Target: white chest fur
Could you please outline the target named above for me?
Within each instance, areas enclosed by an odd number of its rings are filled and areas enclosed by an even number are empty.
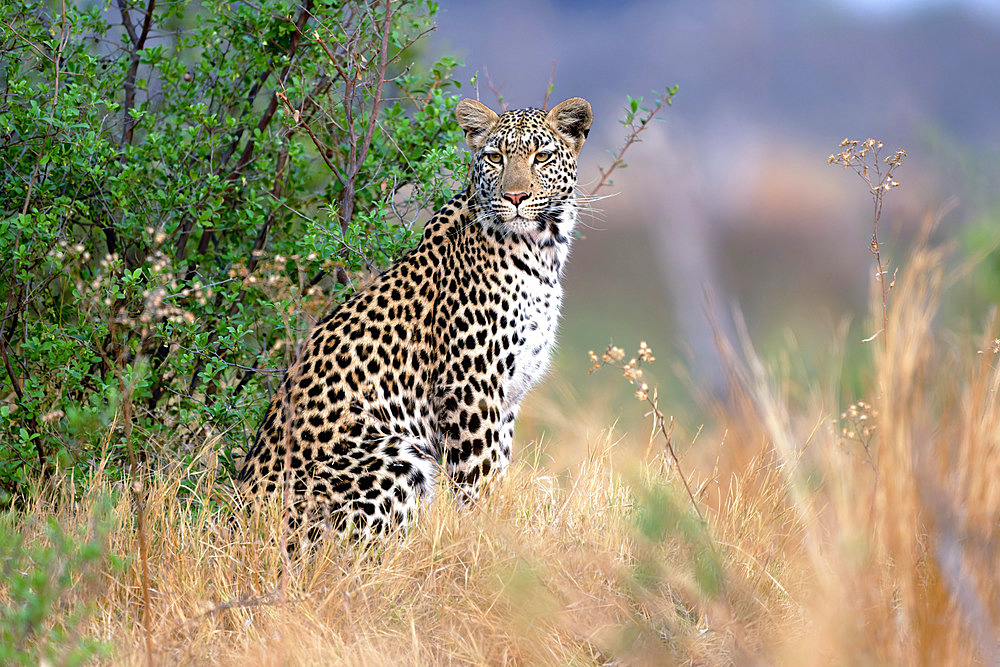
[[[562,288],[559,281],[558,269],[547,262],[548,266],[535,265],[538,269],[537,273],[520,271],[514,281],[512,322],[514,331],[512,340],[513,370],[508,372],[504,379],[504,408],[515,408],[528,392],[541,380],[548,368],[556,340],[557,326],[562,304]],[[558,261],[560,267],[565,257],[564,251]]]

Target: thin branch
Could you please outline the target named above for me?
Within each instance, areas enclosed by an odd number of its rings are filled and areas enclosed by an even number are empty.
[[[17,396],[19,403],[23,403],[24,399],[24,395],[18,378],[11,365],[7,351],[7,343],[4,337],[0,335],[0,355],[2,355],[4,366],[7,372],[13,390]],[[8,315],[9,306],[12,299],[8,299],[7,307],[4,314],[4,320]]]
[[[11,280],[3,316],[0,320],[0,353],[13,390],[17,396],[19,405],[24,408],[25,397],[18,377],[10,361],[8,353],[8,342],[16,328],[17,321],[24,308],[24,286],[17,278],[19,270],[17,258],[20,242],[21,234],[19,229],[15,236],[13,252],[14,259],[11,263]],[[47,457],[39,438],[33,439],[43,481],[48,479]],[[40,169],[40,156],[30,180],[22,209],[22,216],[27,213],[34,185]],[[37,424],[34,416],[28,418],[25,424],[30,434],[37,435]],[[8,318],[13,318],[11,326],[7,326]],[[29,416],[32,411],[24,410]]]
[[[381,42],[379,50],[377,76],[370,112],[365,133],[359,147],[354,128],[352,107],[355,87],[350,78],[346,79],[345,96],[345,110],[350,143],[350,153],[343,185],[340,216],[342,232],[346,235],[354,210],[356,190],[356,179],[362,168],[373,138],[386,77],[386,71],[390,61],[388,53],[391,22],[394,15],[392,8],[392,0],[385,0],[385,12],[381,29]]]
[[[321,158],[338,180],[342,182],[346,180],[343,174],[339,168],[330,158],[327,154],[326,146],[317,138],[309,124],[303,121],[300,111],[292,106],[287,97],[287,92],[282,82],[282,90],[278,96],[280,100],[288,111],[292,113],[294,120],[303,128],[310,137],[316,147]]]
[[[56,63],[56,60],[49,55],[40,47],[29,40],[26,36],[21,33],[10,23],[4,22],[0,22],[6,29],[19,38],[22,43],[27,45],[32,50],[40,57],[54,64]]]
[[[54,74],[55,76],[53,98],[53,115],[55,112],[55,108],[58,101],[60,82],[60,65],[62,61],[62,56],[69,39],[69,33],[66,22],[66,5],[65,0],[62,0],[61,5],[60,30],[60,38],[54,63]]]
[[[136,88],[135,84],[140,61],[139,52],[143,50],[150,30],[156,0],[149,0],[145,13],[141,33],[137,35],[129,16],[130,9],[127,5],[127,0],[118,0],[118,6],[121,13],[123,25],[132,45],[130,53],[130,62],[124,82],[125,98],[122,114],[123,129],[120,143],[122,147],[129,145],[132,141],[135,122],[131,115],[131,111],[135,105]]]
[[[546,88],[543,100],[542,109],[547,112],[548,110],[549,97],[554,88],[554,80],[556,69],[557,61],[553,59],[549,79]]]
[[[270,67],[273,63],[269,58],[268,68],[263,71],[251,87],[246,97],[246,104],[240,118],[240,127],[234,131],[232,140],[220,157],[219,162],[220,168],[224,168],[228,163],[239,144],[245,131],[242,121],[250,112],[253,108],[257,96],[261,88],[273,71]]]
[[[488,68],[484,67],[484,75],[486,79],[488,87],[496,98],[502,112],[506,112],[508,110],[508,106],[504,99],[502,94],[498,88],[494,84],[489,72]]]
[[[298,51],[305,26],[312,14],[313,0],[307,0],[302,4],[302,9],[295,23],[296,30],[291,37],[288,52],[288,61],[283,69],[279,78],[279,85],[283,85],[287,78],[293,64],[294,58]],[[248,140],[243,152],[233,171],[230,175],[230,179],[234,179],[251,160],[255,146],[255,142],[252,135]],[[267,107],[257,125],[257,130],[262,131],[269,125],[276,111],[279,102],[277,89],[275,90]]]
[[[148,542],[145,521],[145,510],[143,477],[139,467],[139,462],[134,448],[132,414],[132,396],[138,379],[135,370],[139,364],[142,355],[136,357],[132,364],[133,372],[131,381],[126,383],[122,367],[126,362],[124,349],[113,362],[101,345],[95,348],[118,381],[121,400],[123,426],[132,479],[130,486],[135,509],[137,536],[139,541],[141,584],[143,603],[142,622],[147,665],[153,665],[153,648],[152,643],[150,589]],[[113,337],[117,328],[113,323],[109,328],[109,335]],[[144,341],[140,341],[138,349],[142,349]]]
[[[650,125],[660,111],[671,104],[672,98],[676,93],[677,87],[667,88],[667,94],[658,97],[656,105],[643,117],[637,123],[633,114],[629,119],[627,125],[629,132],[623,145],[614,156],[610,167],[606,169],[600,168],[601,180],[589,191],[592,196],[610,183],[610,176],[617,169],[625,166],[624,157],[626,153],[634,143],[641,141],[640,136]]]

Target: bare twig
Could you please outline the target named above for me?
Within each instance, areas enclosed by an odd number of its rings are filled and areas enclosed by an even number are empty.
[[[546,88],[542,105],[542,109],[546,111],[548,110],[549,97],[554,88],[554,80],[556,69],[557,61],[553,59],[549,79]]]
[[[292,66],[295,54],[298,52],[305,25],[312,15],[313,0],[306,0],[303,5],[295,24],[295,31],[291,36],[288,51],[288,60],[279,77],[279,81],[282,85],[287,78]],[[255,141],[251,135],[233,171],[230,175],[230,179],[235,179],[245,166],[249,164],[253,156]],[[269,125],[276,111],[279,102],[277,89],[273,94],[267,108],[262,115],[257,125],[257,130],[262,131]]]
[[[54,63],[54,74],[53,113],[58,101],[60,82],[60,67],[62,60],[62,56],[69,39],[69,33],[66,22],[66,5],[65,0],[62,0],[61,5],[60,28],[60,38]]]
[[[4,366],[6,370],[13,390],[17,396],[19,402],[23,402],[24,395],[18,378],[10,363],[7,351],[7,343],[4,336],[0,335],[0,354],[2,354]],[[4,320],[8,315],[9,309],[12,299],[8,299],[4,314]]]
[[[625,141],[617,153],[613,155],[612,164],[607,168],[600,168],[601,177],[597,184],[590,190],[592,196],[611,183],[610,176],[617,169],[625,166],[624,157],[626,153],[634,143],[641,141],[640,136],[649,126],[661,110],[672,104],[672,99],[677,91],[677,86],[667,88],[664,95],[658,96],[653,107],[649,108],[641,106],[642,97],[637,100],[630,100],[630,107],[626,113],[626,119],[622,122],[628,130]],[[637,111],[645,111],[644,115],[640,117],[636,116]]]
[[[113,362],[101,346],[94,346],[118,381],[121,400],[123,424],[132,479],[130,489],[135,506],[136,526],[140,552],[141,585],[143,601],[142,621],[147,665],[153,665],[153,653],[151,623],[150,583],[148,553],[148,541],[146,532],[143,475],[139,468],[139,461],[136,454],[132,435],[133,431],[132,414],[132,396],[137,380],[136,370],[141,362],[141,355],[137,355],[133,363],[133,375],[130,382],[126,383],[122,367],[125,362],[124,349]],[[117,327],[112,323],[110,333],[113,337]],[[137,349],[143,349],[142,340]]]
[[[8,293],[3,315],[0,319],[0,353],[9,379],[21,407],[25,407],[25,398],[20,380],[15,371],[8,355],[9,342],[13,337],[19,315],[23,312],[26,303],[24,291],[25,287],[18,279],[19,267],[17,257],[19,253],[21,233],[19,228],[14,238],[13,258],[10,269],[11,274]],[[49,473],[46,454],[39,438],[35,437],[33,441],[37,456],[43,481],[48,479]],[[27,215],[35,182],[39,173],[41,156],[39,155],[29,182],[21,215]],[[37,423],[33,415],[26,420],[25,426],[30,434],[37,433]],[[12,319],[11,326],[7,325],[9,317]],[[31,411],[24,411],[30,415]]]
[[[152,23],[152,18],[156,0],[149,0],[141,28],[141,32],[137,34],[129,16],[130,7],[128,7],[127,0],[118,0],[118,5],[122,18],[122,24],[129,38],[132,45],[129,56],[130,62],[124,82],[125,98],[122,113],[122,119],[123,125],[120,145],[124,147],[132,142],[135,122],[132,118],[131,113],[135,103],[136,89],[136,80],[140,59],[139,52],[144,49]]]
[[[0,25],[3,25],[9,32],[18,37],[21,43],[26,45],[40,57],[56,65],[57,61],[38,45],[33,42],[15,28],[13,24],[5,21],[0,21]],[[80,76],[80,73],[71,73],[76,76]],[[72,74],[66,72],[63,74]]]
[[[502,94],[491,78],[488,68],[484,67],[484,75],[486,79],[488,87],[497,99],[497,102],[501,108],[501,111],[505,112],[508,110],[508,106]]]
[[[345,178],[343,174],[336,164],[331,160],[325,147],[322,143],[316,136],[308,123],[300,122],[299,124],[303,127],[316,146],[319,154],[324,162],[339,181],[343,182]],[[300,112],[292,106],[287,97],[287,92],[282,82],[281,85],[282,90],[278,95],[278,97],[285,107],[293,116],[297,122],[300,118]]]
[[[381,43],[379,51],[374,94],[372,98],[370,113],[364,136],[359,147],[356,142],[356,136],[353,129],[353,118],[348,120],[351,142],[346,176],[344,180],[341,201],[341,228],[346,235],[354,210],[356,191],[356,180],[362,168],[373,138],[379,108],[382,102],[382,94],[389,62],[388,50],[391,22],[393,17],[392,0],[385,0],[385,13],[381,30]],[[349,88],[353,97],[354,88],[353,83]],[[344,110],[350,112],[349,107]]]

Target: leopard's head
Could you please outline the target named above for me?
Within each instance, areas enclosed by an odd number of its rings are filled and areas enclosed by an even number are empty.
[[[577,174],[577,156],[588,134],[593,118],[590,104],[582,98],[570,98],[546,112],[536,109],[511,110],[499,115],[485,105],[471,99],[461,100],[456,111],[459,124],[465,131],[468,144],[473,153],[472,186],[475,215],[483,225],[496,227],[507,233],[529,234],[550,231],[556,234],[567,233],[569,229],[559,229],[561,222],[571,223],[575,217],[574,192]]]

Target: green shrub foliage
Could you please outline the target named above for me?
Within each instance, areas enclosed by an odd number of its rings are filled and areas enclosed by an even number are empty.
[[[244,447],[294,348],[294,342],[316,317],[415,242],[420,213],[441,204],[465,173],[452,173],[463,140],[452,116],[458,93],[449,58],[428,67],[412,65],[435,12],[435,3],[262,0],[253,2],[120,0],[116,3],[0,2],[0,442],[0,499],[8,505],[25,493],[25,483],[73,466],[78,481],[105,455],[120,472],[128,460],[122,406],[129,401],[134,449],[149,465],[181,460],[213,442],[223,457]]]
[[[33,521],[25,524],[20,513],[6,510],[0,515],[0,587],[5,603],[0,608],[0,665],[36,665],[41,664],[78,665],[111,655],[111,645],[86,632],[86,621],[93,612],[89,604],[71,607],[67,599],[82,589],[95,592],[101,590],[107,573],[120,574],[127,563],[107,551],[108,534],[112,527],[109,499],[101,498],[95,505],[95,511],[75,528],[68,529],[51,517],[40,526]]]

